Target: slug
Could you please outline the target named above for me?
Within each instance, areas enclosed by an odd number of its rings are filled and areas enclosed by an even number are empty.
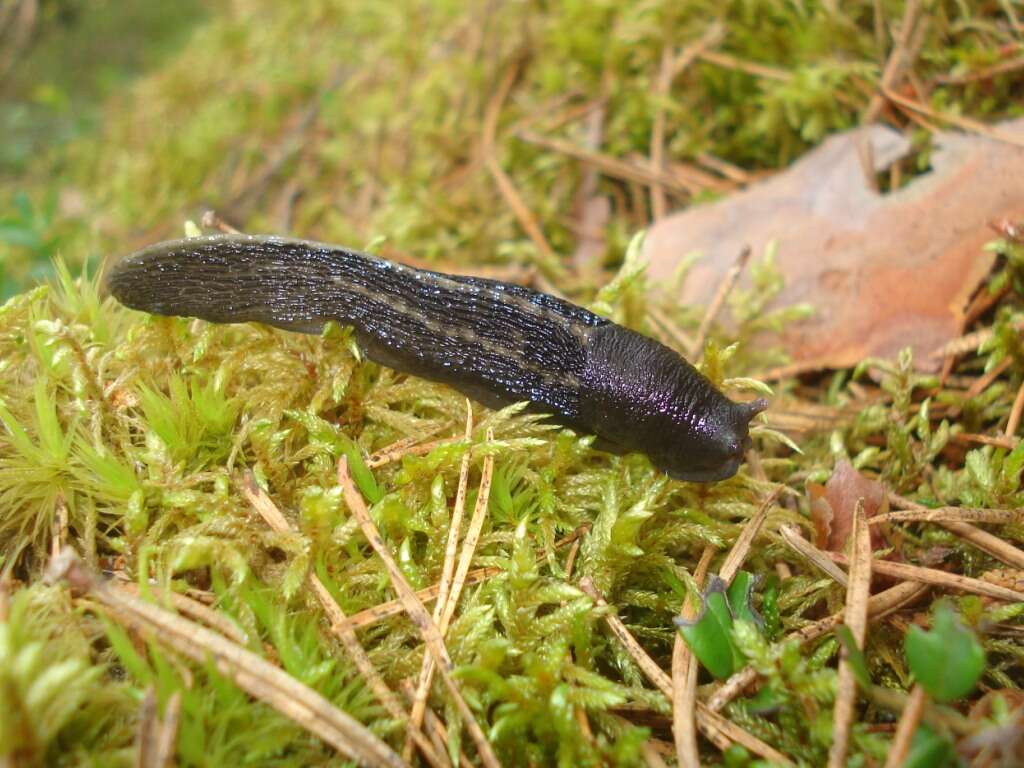
[[[217,235],[157,243],[119,261],[108,274],[107,287],[123,305],[158,315],[191,316],[222,323],[254,321],[293,331],[318,334],[330,320],[354,327],[356,342],[369,359],[394,369],[446,384],[491,408],[524,400],[569,428],[598,437],[595,447],[617,453],[642,452],[673,479],[711,483],[735,475],[749,441],[749,420],[768,405],[764,400],[738,404],[728,399],[682,357],[662,344],[561,299],[514,284],[422,270],[331,245],[269,236]]]

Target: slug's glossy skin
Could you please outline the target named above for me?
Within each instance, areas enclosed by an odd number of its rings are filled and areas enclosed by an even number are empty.
[[[490,407],[526,400],[576,431],[597,435],[604,450],[645,452],[658,467],[676,479],[708,483],[735,475],[748,443],[748,421],[766,406],[765,400],[734,404],[679,355],[659,343],[558,298],[509,283],[425,271],[326,244],[267,236],[221,235],[158,243],[122,260],[109,273],[108,288],[126,306],[160,315],[193,316],[216,322],[259,322],[294,331],[319,333],[328,320],[353,326],[360,347],[372,361],[448,385]]]

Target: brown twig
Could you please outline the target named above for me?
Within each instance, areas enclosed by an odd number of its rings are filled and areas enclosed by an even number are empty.
[[[0,9],[0,79],[4,79],[28,47],[36,29],[39,15],[39,0],[16,0],[3,4]]]
[[[786,524],[779,527],[779,532],[785,543],[798,554],[802,556],[845,588],[848,584],[847,575],[831,561],[827,553],[816,547],[804,538],[797,526],[790,524]]]
[[[0,623],[5,623],[9,620],[10,612],[10,599],[12,591],[12,580],[9,569],[10,565],[13,561],[13,558],[3,570],[0,570]]]
[[[421,435],[403,438],[371,454],[365,461],[367,468],[374,469],[399,460],[407,455],[424,455],[440,445],[457,441],[458,437],[452,436],[420,443],[425,437],[430,437],[447,428],[451,422],[447,422],[432,429]]]
[[[883,48],[885,44],[886,30],[885,18],[881,0],[873,0],[873,29],[876,46],[879,52],[879,63],[884,66]]]
[[[543,233],[542,227],[517,190],[513,181],[503,169],[498,158],[496,146],[496,138],[498,121],[502,107],[519,73],[521,62],[518,58],[506,71],[486,109],[483,128],[482,147],[486,167],[494,179],[502,195],[513,212],[526,234],[544,256],[550,259],[555,257],[554,252]]]
[[[693,339],[680,329],[678,325],[661,309],[653,305],[648,305],[647,312],[648,316],[662,333],[668,338],[662,339],[670,342],[669,346],[675,345],[676,351],[682,354],[688,354],[693,345]]]
[[[885,100],[882,95],[886,89],[894,87],[902,74],[911,63],[910,46],[918,12],[918,0],[908,0],[904,8],[904,12],[897,38],[884,67],[878,91],[872,97],[864,113],[862,123],[869,124],[875,122],[885,105]]]
[[[450,589],[450,582],[453,574],[467,491],[471,453],[469,444],[472,438],[472,430],[473,424],[471,403],[466,399],[467,414],[465,428],[466,451],[462,457],[456,498],[450,523],[437,601],[433,615],[434,621],[440,625],[441,619]],[[430,654],[426,653],[423,659],[419,682],[414,694],[409,728],[410,737],[421,727],[432,677],[432,668],[430,664]],[[411,748],[412,742],[410,738],[403,751],[403,757],[408,760],[411,758]]]
[[[68,535],[69,525],[68,519],[69,517],[67,504],[63,492],[58,490],[56,496],[54,507],[54,516],[52,530],[51,553],[51,557],[56,557],[66,544]]]
[[[347,458],[343,456],[338,462],[338,479],[350,511],[359,524],[368,541],[384,565],[392,584],[402,601],[406,611],[418,629],[467,728],[476,746],[479,757],[487,768],[497,768],[500,764],[490,744],[456,684],[452,674],[453,664],[437,625],[415,594],[395,560],[388,550],[348,470]]]
[[[278,232],[285,233],[291,231],[293,224],[294,210],[296,202],[301,198],[304,192],[302,184],[296,179],[288,179],[277,196],[273,207],[275,211],[274,218]],[[372,190],[372,186],[368,185],[367,188]],[[360,217],[365,220],[368,216]]]
[[[919,684],[915,684],[910,693],[909,698],[898,723],[897,730],[885,762],[884,768],[898,768],[903,765],[905,759],[909,752],[914,734],[921,719],[926,701],[926,695],[924,690]]]
[[[446,602],[441,613],[441,621],[442,633],[445,632],[453,616],[462,592],[480,537],[488,508],[494,465],[494,455],[485,456],[478,493],[473,515],[468,526],[458,564]],[[493,441],[493,431],[487,430],[487,442]]]
[[[146,690],[139,708],[138,722],[135,741],[136,749],[135,768],[157,768],[153,756],[155,749],[155,745],[158,717],[157,701],[155,689],[151,684]],[[59,551],[51,557],[56,558]]]
[[[964,311],[961,328],[967,328],[973,326],[979,319],[1008,295],[1012,289],[1012,284],[1006,284],[994,292],[987,287],[977,291],[970,303]],[[1005,233],[996,228],[998,234],[1005,236]]]
[[[929,522],[936,522],[970,543],[1010,566],[1024,569],[1024,552],[1005,541],[968,523],[972,519],[977,521],[1003,523],[1016,523],[1024,520],[1024,509],[1008,510],[977,509],[948,507],[929,509],[890,491],[888,497],[891,503],[906,511],[888,513],[878,517],[899,520],[919,520]]]
[[[749,185],[753,179],[752,175],[738,166],[717,157],[706,152],[702,152],[696,155],[695,160],[701,165],[714,171],[729,180],[743,186]]]
[[[724,193],[735,191],[736,183],[729,179],[722,179],[717,175],[706,171],[697,165],[689,162],[678,160],[668,161],[665,168],[681,179],[687,179],[693,186]]]
[[[976,397],[982,392],[1004,372],[1012,363],[1012,359],[1007,357],[990,370],[975,380],[965,393],[963,402],[965,403]],[[955,405],[949,411],[948,415],[952,418],[956,418],[962,410],[962,406]]]
[[[311,572],[306,579],[329,619],[332,632],[337,636],[378,700],[393,718],[401,722],[408,720],[408,714],[375,667],[348,622],[345,614],[326,587],[315,573]],[[271,529],[279,533],[292,533],[293,529],[271,498],[260,488],[251,472],[246,472],[241,483],[241,492],[248,502],[260,515]],[[412,737],[413,741],[419,746],[428,762],[437,768],[447,765],[447,759],[439,756],[420,731]]]
[[[611,211],[611,204],[608,197],[599,192],[600,175],[596,168],[587,167],[581,175],[581,179],[574,196],[573,207],[574,215],[571,224],[578,237],[571,261],[578,274],[586,274],[598,266],[598,262],[606,249],[606,230]],[[613,72],[610,64],[606,61],[598,97],[595,102],[595,108],[589,110],[584,116],[582,142],[587,151],[598,151],[603,143],[608,104],[608,95],[611,90]],[[545,129],[550,133],[554,129],[549,126]],[[527,126],[517,126],[517,130]]]
[[[712,324],[716,318],[727,298],[734,288],[743,272],[750,258],[752,251],[749,245],[745,245],[741,250],[734,263],[723,277],[707,309],[696,334],[692,347],[689,351],[692,358],[702,355],[704,345]]]
[[[746,559],[754,541],[766,519],[771,506],[783,490],[783,486],[776,486],[762,502],[756,512],[747,522],[726,558],[719,571],[719,577],[729,585]]]
[[[532,131],[520,131],[515,134],[518,139],[576,159],[594,166],[607,176],[649,187],[657,184],[666,190],[685,196],[700,190],[691,182],[665,170],[653,170],[647,165],[624,160],[600,153],[588,151],[567,140],[540,135]]]
[[[653,172],[658,173],[664,171],[664,148],[666,119],[664,103],[667,99],[673,81],[694,62],[701,53],[721,41],[724,35],[724,26],[717,22],[710,25],[700,38],[676,55],[668,44],[663,48],[658,75],[655,81],[655,91],[656,105],[650,145],[650,167]],[[651,204],[654,221],[663,218],[667,212],[667,199],[662,184],[658,181],[651,185]]]
[[[1024,602],[1024,593],[993,584],[982,580],[915,565],[876,559],[873,564],[874,571],[881,575],[984,596],[1008,602]],[[849,565],[846,556],[839,553],[828,553],[832,560],[841,565]]]
[[[654,93],[656,102],[650,142],[650,164],[652,172],[657,173],[664,169],[664,140],[666,119],[664,103],[667,99],[672,80],[672,69],[673,55],[670,45],[665,45],[662,50],[658,75],[655,81]],[[667,198],[659,181],[651,185],[651,204],[654,221],[663,219],[667,212]]]
[[[179,728],[182,702],[182,695],[180,691],[176,691],[169,697],[163,716],[156,745],[156,760],[154,764],[160,768],[171,768],[174,764],[174,759]]]
[[[879,185],[876,170],[876,161],[874,151],[874,145],[867,134],[861,133],[857,135],[856,145],[856,149],[862,175],[864,178],[865,184],[868,189],[875,193],[879,193]],[[899,163],[894,163],[894,168]]]
[[[339,88],[348,78],[349,70],[344,66],[338,66],[297,117],[294,124],[269,152],[265,152],[266,160],[253,176],[246,180],[245,185],[233,195],[226,208],[236,220],[243,220],[249,210],[269,185],[294,157],[300,153],[306,145],[309,134],[316,124],[328,95]]]
[[[705,50],[698,54],[699,60],[729,69],[743,72],[753,76],[782,82],[786,82],[792,79],[791,73],[782,69],[765,65],[760,63],[743,60],[731,55],[717,51]]]
[[[428,707],[425,712],[424,723],[430,733],[437,752],[447,754],[446,747],[448,743],[448,732],[445,723]],[[415,693],[415,689],[410,680],[403,680],[400,684],[403,693],[408,702],[412,703]],[[472,765],[472,762],[466,754],[460,751],[458,764]]]
[[[987,531],[965,522],[956,522],[951,520],[938,523],[957,536],[998,560],[1016,568],[1024,568],[1024,553],[1012,544],[992,535]]]
[[[581,540],[577,539],[572,544],[566,558],[565,571],[565,579],[567,582],[571,580],[575,563],[581,544]]]
[[[964,85],[983,80],[988,80],[1002,75],[1011,73],[1024,68],[1024,56],[1020,56],[977,70],[958,75],[937,75],[934,79],[934,83],[942,85]]]
[[[1000,524],[1020,523],[1024,521],[1024,508],[1010,509],[971,508],[949,507],[927,508],[915,505],[911,507],[874,516],[869,519],[869,524],[916,522],[935,522],[939,523],[956,522],[976,522]],[[905,505],[908,500],[900,499]],[[891,499],[897,494],[890,494]]]
[[[922,713],[921,720],[936,730],[950,732],[962,736],[978,732],[977,725],[955,710],[947,707],[936,707],[926,700]],[[901,713],[907,708],[910,696],[906,692],[873,684],[864,694],[874,705],[896,713]]]
[[[1015,438],[1021,422],[1022,412],[1024,412],[1024,381],[1019,387],[1013,403],[1004,433],[1005,437],[1009,439]]]
[[[928,355],[932,358],[951,356],[957,356],[978,350],[981,345],[992,337],[994,333],[994,328],[986,327],[954,339]],[[1010,327],[1018,331],[1024,331],[1024,321],[1010,322]]]
[[[905,110],[924,115],[928,118],[953,125],[966,131],[974,133],[1018,147],[1024,147],[1024,137],[1008,133],[971,118],[940,112],[911,99],[905,97],[889,89],[881,89],[887,99]]]
[[[121,591],[111,589],[84,566],[71,549],[67,547],[50,565],[48,576],[49,581],[67,580],[73,592],[87,595],[109,609],[114,619],[174,650],[198,664],[213,662],[219,671],[252,696],[268,704],[348,758],[368,764],[405,768],[407,764],[383,742],[360,723],[325,699],[318,693],[260,657],[211,630]]]
[[[844,622],[850,630],[858,649],[863,649],[866,637],[872,566],[872,553],[869,529],[867,525],[863,499],[859,499],[855,505],[852,536],[852,556],[844,617]],[[834,707],[832,741],[829,757],[829,768],[840,768],[845,767],[850,734],[854,719],[857,689],[857,682],[853,666],[849,659],[849,650],[845,646],[840,653],[837,689]]]
[[[248,635],[228,616],[212,609],[205,604],[185,595],[170,591],[160,591],[153,594],[160,602],[167,603],[182,615],[202,623],[236,643],[243,646],[248,645],[249,641]],[[138,584],[132,581],[111,581],[110,586],[117,589],[123,590],[135,596],[141,596],[141,590]]]
[[[371,626],[391,617],[401,614],[405,612],[400,599],[396,598],[353,614],[347,618],[346,625],[354,629],[359,629]],[[504,572],[502,568],[495,566],[490,566],[476,569],[467,574],[466,584],[475,584]],[[418,600],[425,603],[437,600],[440,590],[440,584],[436,584],[415,592]]]
[[[135,764],[137,768],[173,768],[180,718],[182,696],[180,691],[176,691],[169,697],[162,719],[159,715],[155,690],[151,685],[146,690],[140,709],[139,723],[136,741],[137,748]]]
[[[220,217],[217,212],[211,209],[204,212],[200,220],[201,226],[205,229],[216,229],[222,233],[235,235],[242,234],[242,232],[229,224]]]
[[[641,755],[648,768],[669,768],[663,759],[654,744],[654,739],[647,739],[640,745]]]
[[[445,637],[466,580],[466,576],[478,543],[487,509],[495,458],[489,454],[485,459],[475,508],[467,530],[457,568],[453,574],[450,568],[447,575],[452,580],[450,589],[446,588],[445,578],[442,573],[441,591],[434,615],[441,637]],[[417,715],[421,716],[432,681],[434,667],[430,653],[424,655],[412,713],[412,722],[418,727]],[[458,527],[453,513],[452,527],[454,535],[450,532],[448,543],[451,548],[451,559],[454,563],[454,552],[458,539]],[[460,471],[460,490],[464,507],[465,491]],[[471,435],[471,416],[467,422],[467,435]],[[489,430],[487,436],[488,442],[493,441],[493,433]],[[468,464],[464,464],[465,472],[468,479]],[[446,568],[449,557],[446,549]],[[461,527],[461,513],[457,524]],[[457,498],[456,507],[460,504]]]
[[[577,238],[572,258],[575,274],[580,275],[597,273],[602,269],[600,261],[607,249],[606,230],[612,207],[609,197],[597,192],[597,182],[594,183],[595,191],[587,196],[582,193],[588,191],[581,187],[576,197],[579,201],[574,207],[574,218],[563,219],[566,226]],[[584,180],[600,177],[598,173],[592,168],[590,172],[584,174]]]
[[[674,638],[672,660],[672,698],[673,732],[677,762],[680,768],[700,768],[695,716],[697,703],[696,688],[698,669],[697,660],[680,633],[676,632]],[[699,588],[704,583],[711,561],[717,550],[711,546],[706,546],[694,573],[694,582]],[[691,601],[684,601],[680,615],[683,620],[692,620],[698,615],[699,607]]]
[[[671,63],[670,79],[675,80],[708,50],[717,46],[724,40],[726,32],[725,25],[718,21],[711,23],[700,37],[677,54]]]
[[[400,600],[394,599],[356,613],[348,617],[345,624],[353,629],[358,629],[373,625],[387,618],[401,614],[404,610]],[[466,585],[477,583],[505,572],[501,567],[490,566],[472,570],[466,576]],[[423,602],[429,602],[438,598],[440,590],[440,585],[436,584],[416,592],[417,598]],[[556,549],[576,543],[581,535],[587,530],[588,526],[582,526],[577,530],[555,543]],[[542,561],[545,557],[544,553],[539,553],[535,556],[538,562]]]
[[[968,445],[975,444],[990,445],[1011,450],[1015,448],[1019,442],[1019,438],[1008,438],[1004,436],[995,436],[972,433],[957,433],[950,436],[950,441],[955,443]]]

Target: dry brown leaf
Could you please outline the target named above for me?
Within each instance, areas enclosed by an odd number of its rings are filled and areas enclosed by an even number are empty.
[[[995,219],[1019,220],[1024,214],[1024,200],[1017,191],[1024,171],[1024,149],[981,136],[952,132],[936,133],[931,171],[890,195],[879,195],[866,184],[858,148],[868,141],[878,171],[908,151],[908,140],[887,127],[875,125],[831,137],[790,169],[717,203],[696,207],[671,216],[651,227],[644,248],[652,284],[666,284],[684,255],[697,250],[704,256],[691,270],[679,299],[686,304],[708,304],[742,246],[750,245],[757,256],[773,238],[780,242],[777,263],[786,285],[771,307],[808,303],[816,308],[815,317],[790,325],[780,340],[794,360],[793,371],[852,366],[868,355],[891,357],[904,347],[913,347],[919,368],[937,370],[942,361],[927,355],[962,333],[965,304],[992,266],[994,257],[981,249],[993,237],[988,223]],[[999,125],[1003,134],[1024,135],[1024,119]]]
[[[832,476],[824,486],[812,483],[806,484],[811,500],[811,517],[815,527],[815,546],[828,551],[841,552],[847,547],[853,529],[854,511],[858,500],[863,498],[866,519],[888,512],[888,499],[884,486],[863,476],[846,459],[836,463]],[[871,528],[871,543],[874,550],[885,546],[884,526],[878,525]]]

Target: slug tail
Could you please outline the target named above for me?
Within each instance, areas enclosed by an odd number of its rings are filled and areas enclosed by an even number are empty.
[[[319,333],[328,320],[350,321],[355,297],[337,289],[333,277],[346,268],[356,270],[370,257],[333,247],[275,238],[257,238],[241,235],[229,235],[192,238],[158,243],[121,260],[108,272],[107,289],[125,306],[159,315],[190,316],[221,323],[254,321],[294,331]]]

